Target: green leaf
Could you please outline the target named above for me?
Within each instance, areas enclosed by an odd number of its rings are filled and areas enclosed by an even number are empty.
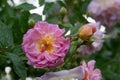
[[[70,54],[77,52],[76,51],[77,47],[77,43],[78,42],[75,41],[71,42],[70,52],[69,50]]]
[[[70,29],[71,27],[72,29],[73,25],[69,23],[65,23],[61,25],[61,28],[65,28],[65,33],[63,34],[66,34]]]
[[[72,24],[68,23],[64,23],[63,26],[66,28],[72,28],[73,27]]]
[[[0,80],[2,76],[2,71],[0,69]]]
[[[74,27],[71,29],[71,34],[73,34],[77,33],[79,29],[82,25],[80,22],[79,24],[78,24]]]
[[[23,79],[21,80],[24,80],[26,78],[27,74],[25,66],[22,61],[20,57],[15,54],[11,53],[6,53],[7,55],[10,59],[12,61],[14,70],[19,77]]]
[[[64,1],[62,1],[58,0],[57,2],[60,6],[64,7],[63,6],[65,7],[65,5]]]
[[[7,56],[3,54],[0,54],[0,62],[1,60],[0,65],[1,70],[5,68],[8,64],[7,62],[8,60]]]
[[[13,45],[13,37],[11,29],[11,26],[8,26],[4,24],[4,23],[0,21],[0,48],[6,48],[13,47],[14,43]]]
[[[40,7],[41,6],[44,4],[45,0],[39,0]]]
[[[25,3],[24,3],[20,5],[15,8],[23,10],[28,11],[32,9],[33,9],[37,8],[31,4]]]
[[[52,12],[54,8],[54,3],[52,2],[50,3],[46,3],[45,6],[43,13],[43,14],[47,14],[52,13]]]
[[[78,46],[74,45],[70,47],[70,52],[69,50],[70,54],[71,54],[75,53],[77,48],[77,47]]]
[[[42,16],[39,15],[35,13],[33,14],[31,14],[30,19],[34,19],[36,21],[41,21],[42,20]]]
[[[23,33],[24,35],[29,28],[28,23],[28,22],[30,14],[28,11],[23,11],[16,14],[17,15],[17,19],[15,19],[14,24],[12,28],[13,29],[14,41],[16,44],[21,44],[22,43]]]

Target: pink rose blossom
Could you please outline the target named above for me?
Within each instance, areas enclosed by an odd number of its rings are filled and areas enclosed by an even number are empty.
[[[84,71],[84,79],[82,80],[101,80],[102,78],[101,71],[98,69],[94,69],[95,61],[96,60],[92,60],[87,63],[89,64],[84,63],[86,62],[84,61],[81,62],[81,66],[83,67]]]
[[[97,21],[101,21],[99,22],[107,27],[111,27],[115,25],[120,19],[120,0],[92,0],[90,4],[88,6],[88,11],[91,17],[95,19]]]
[[[28,64],[33,65],[34,68],[51,68],[56,67],[63,63],[64,62],[64,58],[67,53],[69,48],[70,40],[71,39],[62,37],[63,32],[64,34],[64,29],[60,29],[58,26],[58,25],[53,24],[49,24],[46,22],[37,22],[34,27],[34,28],[28,30],[28,32],[24,35],[23,39],[22,48],[24,51],[28,59]]]

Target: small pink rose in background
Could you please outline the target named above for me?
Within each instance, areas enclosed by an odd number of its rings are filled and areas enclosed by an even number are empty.
[[[110,28],[114,26],[120,19],[120,0],[92,0],[88,6],[88,11],[89,15],[97,21],[98,21],[103,25],[107,27],[111,27]]]
[[[88,62],[88,63],[87,65],[85,61],[83,61],[82,60],[81,65],[84,70],[84,79],[82,80],[102,80],[102,75],[100,69],[94,69],[95,61],[96,60],[92,60]]]
[[[62,37],[62,34],[65,32],[64,29],[61,29],[57,26],[59,25],[51,24],[50,24],[46,22],[37,22],[34,27],[34,28],[28,30],[26,34],[24,35],[23,39],[22,48],[26,55],[28,59],[28,64],[32,65],[35,68],[53,68],[58,66],[64,62],[64,58],[68,51],[70,44],[70,40],[71,39]]]

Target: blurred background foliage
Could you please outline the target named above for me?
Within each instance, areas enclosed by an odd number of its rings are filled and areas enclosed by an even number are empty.
[[[103,80],[116,80],[120,79],[120,32],[120,25],[119,21],[113,28],[114,29],[106,29],[105,36],[108,36],[106,37],[103,46],[104,47],[100,50],[102,51],[97,52],[91,56],[87,58],[79,58],[75,59],[76,57],[76,55],[69,58],[69,56],[68,54],[65,59],[65,63],[61,67],[54,69],[50,70],[46,69],[35,69],[31,66],[27,65],[27,59],[24,54],[21,48],[22,38],[28,29],[32,28],[33,26],[32,24],[28,24],[29,20],[32,19],[36,21],[42,21],[43,19],[42,15],[39,15],[35,13],[33,14],[30,13],[30,9],[35,9],[37,7],[32,4],[26,3],[27,0],[19,0],[24,3],[17,5],[14,2],[14,0],[0,0],[0,75],[1,73],[0,77],[5,74],[4,70],[6,66],[10,66],[12,68],[12,72],[10,73],[13,79],[11,80],[19,80],[17,79],[25,80],[25,77],[30,76],[34,77],[36,76],[40,76],[46,72],[47,71],[53,71],[65,69],[69,69],[80,65],[80,61],[83,59],[85,59],[87,61],[94,59],[96,60],[96,67],[101,69],[103,77]],[[75,34],[80,27],[84,24],[88,23],[88,21],[82,16],[85,14],[86,14],[87,7],[89,3],[92,0],[66,0],[60,1],[62,0],[58,0],[55,2],[47,2],[44,0],[38,0],[39,4],[39,7],[44,5],[44,7],[43,14],[47,17],[43,20],[50,22],[49,23],[59,24],[60,28],[65,28],[67,33],[69,29],[70,31],[71,29],[71,34]],[[60,12],[61,7],[65,7],[67,10],[67,12],[63,18]],[[70,55],[73,54],[75,54],[76,53],[71,53]]]

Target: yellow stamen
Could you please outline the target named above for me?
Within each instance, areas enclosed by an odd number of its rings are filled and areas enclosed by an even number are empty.
[[[37,50],[42,50],[44,52],[45,51],[50,52],[54,50],[54,49],[53,45],[55,40],[53,38],[51,35],[46,35],[46,36],[41,38],[37,43]]]

